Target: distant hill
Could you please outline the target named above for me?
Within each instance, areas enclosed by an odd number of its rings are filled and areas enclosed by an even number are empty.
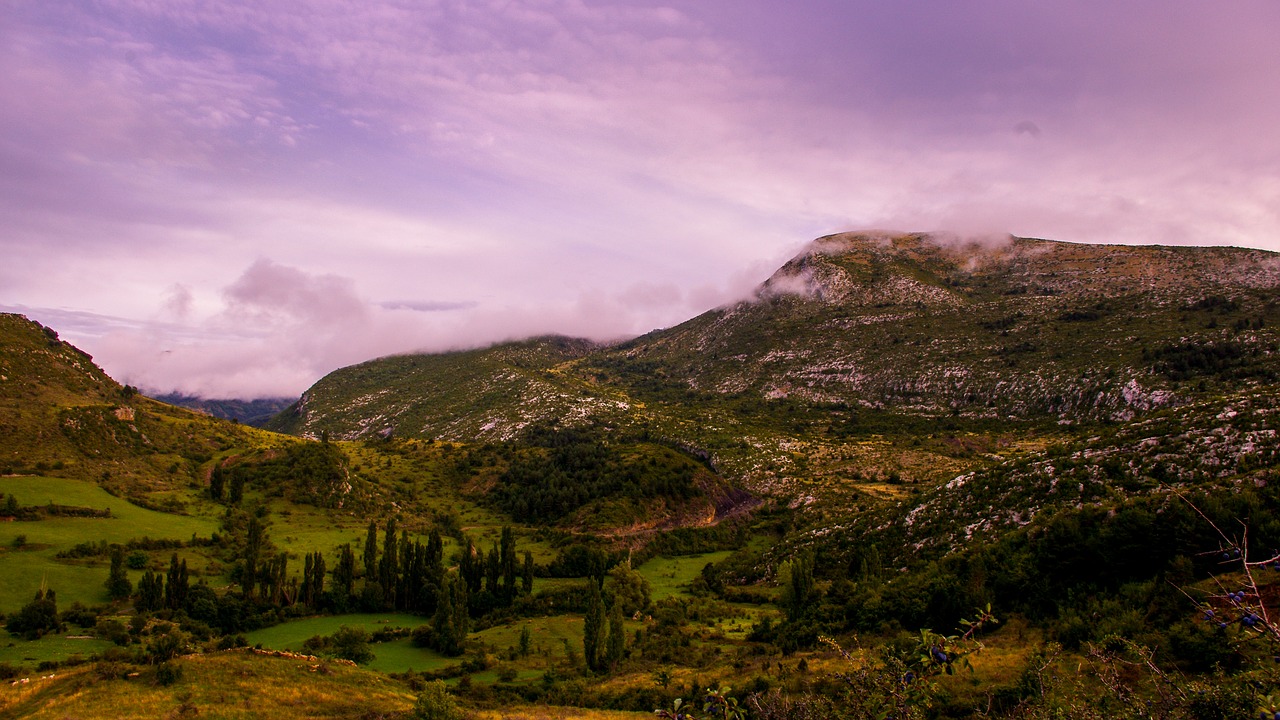
[[[510,438],[519,427],[552,419],[594,416],[597,412],[595,391],[560,375],[559,367],[599,349],[595,343],[587,340],[550,336],[475,350],[436,354],[392,356],[337,370],[323,378],[294,405],[266,424],[270,429],[313,437],[328,431],[332,437],[351,439],[381,435],[453,439]]]
[[[177,393],[160,394],[152,397],[158,401],[193,410],[218,418],[230,420],[261,428],[274,416],[295,402],[296,398],[225,399],[211,399]]]

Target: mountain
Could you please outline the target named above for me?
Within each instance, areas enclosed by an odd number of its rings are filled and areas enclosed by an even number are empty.
[[[156,395],[154,399],[164,403],[190,409],[218,418],[230,420],[257,427],[263,426],[273,417],[294,403],[294,398],[222,399],[214,399],[175,393]]]
[[[334,372],[309,389],[295,407],[276,418],[271,426],[296,433],[358,439],[382,433],[460,440],[513,438],[524,426],[554,418],[566,425],[608,424],[643,429],[706,453],[721,471],[762,491],[807,494],[815,481],[847,496],[850,482],[879,497],[899,494],[892,485],[942,481],[1052,440],[1244,389],[1270,387],[1278,375],[1280,255],[1241,248],[1090,245],[1020,238],[994,243],[963,242],[935,236],[842,234],[818,239],[761,285],[752,299],[712,310],[675,327],[603,348],[581,341],[543,339],[460,353],[384,358]]]
[[[1140,412],[1181,402],[1193,391],[1180,385],[1179,362],[1221,354],[1221,367],[1188,369],[1198,377],[1249,377],[1268,368],[1276,340],[1265,321],[1278,319],[1274,291],[1280,283],[1280,257],[1261,251],[1230,248],[1124,247],[1016,239],[1000,245],[949,244],[919,235],[892,238],[844,235],[822,238],[760,286],[756,300],[709,312],[673,329],[645,337],[601,355],[593,365],[601,377],[640,391],[654,374],[696,391],[768,399],[792,398],[810,404],[840,404],[929,416],[1016,419],[1052,418],[1069,421],[1128,419]]]

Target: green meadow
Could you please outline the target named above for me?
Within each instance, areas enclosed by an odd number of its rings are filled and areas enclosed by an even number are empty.
[[[11,612],[28,602],[42,583],[57,592],[60,606],[65,607],[77,601],[87,604],[98,604],[108,601],[104,584],[107,573],[107,558],[70,562],[56,559],[57,553],[81,543],[121,543],[137,538],[189,540],[194,534],[205,538],[217,530],[218,524],[214,518],[168,514],[142,508],[109,494],[93,483],[74,479],[32,476],[0,478],[0,492],[11,495],[23,506],[55,504],[111,510],[110,518],[51,517],[35,521],[16,521],[0,524],[0,561],[6,569],[7,581],[0,585],[0,611]],[[136,580],[141,573],[136,571],[131,578]],[[166,563],[170,553],[164,553]]]
[[[687,593],[692,582],[699,575],[706,564],[720,562],[732,555],[732,551],[720,551],[702,554],[652,558],[635,569],[647,579],[650,585],[652,600],[656,601]]]

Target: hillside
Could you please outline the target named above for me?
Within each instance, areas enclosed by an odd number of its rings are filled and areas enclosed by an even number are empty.
[[[590,341],[559,337],[546,337],[496,346],[488,349],[429,355],[392,356],[341,369],[320,380],[293,406],[278,414],[266,427],[279,431],[317,437],[323,432],[346,439],[377,436],[436,437],[455,440],[510,437],[512,425],[520,426],[557,417],[590,417],[597,413],[601,404],[588,390],[575,386],[571,379],[559,377],[555,369],[596,349]]]
[[[292,439],[264,434],[241,426],[152,400],[110,378],[82,351],[58,339],[57,332],[18,315],[0,314],[0,429],[5,439],[0,473],[42,473],[94,481],[116,494],[155,504],[193,483],[204,485],[204,465],[217,455],[239,448],[292,444]]]
[[[1280,318],[1274,291],[1280,284],[1280,256],[1257,250],[1086,245],[1023,239],[993,246],[940,243],[926,236],[897,237],[833,236],[819,240],[769,278],[757,291],[756,300],[709,312],[671,330],[655,333],[593,357],[585,364],[598,375],[639,395],[660,393],[654,377],[665,378],[673,389],[752,399],[795,399],[811,405],[839,405],[920,415],[1021,420],[1051,418],[1057,421],[1126,420],[1141,412],[1178,403],[1207,388],[1186,387],[1181,382],[1270,378],[1277,334],[1267,326]]]
[[[944,480],[1011,452],[1103,423],[1122,422],[1228,391],[1267,387],[1278,375],[1280,257],[1264,251],[1228,248],[1098,246],[1025,239],[989,245],[952,243],[922,235],[887,237],[840,235],[819,239],[760,286],[754,299],[711,311],[678,326],[605,349],[578,343],[574,353],[540,353],[520,366],[508,359],[543,344],[501,346],[467,353],[386,358],[335,372],[306,392],[296,409],[275,419],[278,429],[348,438],[369,437],[379,432],[454,440],[512,437],[528,424],[554,417],[569,425],[603,422],[644,429],[709,454],[718,468],[761,492],[795,493],[816,478],[836,477],[862,484],[895,476],[914,483]],[[893,495],[881,482],[870,483],[866,492]]]

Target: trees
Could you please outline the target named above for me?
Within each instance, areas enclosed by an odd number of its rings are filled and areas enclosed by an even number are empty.
[[[263,548],[265,536],[265,529],[259,519],[255,516],[250,516],[246,535],[247,535],[240,580],[241,580],[242,594],[246,597],[251,596],[257,581],[259,555]]]
[[[432,623],[432,639],[435,649],[443,654],[454,656],[461,655],[469,628],[467,588],[462,579],[451,574],[445,574]]]
[[[179,561],[176,553],[172,555],[164,591],[164,603],[168,608],[176,610],[185,607],[189,588],[189,579],[186,559]]]
[[[124,547],[120,545],[112,545],[109,575],[105,583],[109,598],[113,600],[119,600],[127,598],[131,595],[133,587],[131,582],[128,578],[125,563]]]
[[[619,605],[615,604],[608,613],[608,634],[605,649],[605,656],[602,665],[610,669],[614,668],[622,659],[625,653],[626,641],[622,610]]]
[[[399,570],[399,553],[397,549],[397,531],[395,517],[389,517],[386,522],[384,533],[384,544],[382,557],[378,567],[377,579],[382,588],[384,603],[394,608],[396,600],[395,595]]]
[[[505,603],[509,604],[516,594],[516,584],[517,564],[514,534],[510,526],[504,526],[501,533],[500,552],[500,562],[502,578],[502,597]]]
[[[49,632],[58,632],[62,630],[62,624],[59,620],[55,592],[42,586],[35,594],[34,599],[20,609],[18,613],[8,619],[7,628],[11,634],[19,635],[29,640],[34,640]]]
[[[344,544],[341,549],[338,563],[334,570],[333,587],[332,591],[334,604],[340,610],[346,609],[353,592],[355,575],[355,558],[350,544]]]
[[[137,586],[137,596],[135,600],[135,609],[140,613],[158,610],[164,605],[164,581],[163,576],[159,575],[148,569],[143,575]]]
[[[534,563],[531,551],[525,551],[521,579],[521,586],[522,592],[526,595],[531,594],[533,589],[534,567]]]
[[[371,519],[368,526],[363,553],[363,565],[366,581],[376,580],[378,576],[377,559],[377,529],[375,521]]]
[[[299,600],[313,609],[319,608],[323,603],[326,566],[325,561],[321,552],[317,551],[305,556],[302,584],[299,591]],[[346,547],[349,553],[349,546]]]
[[[790,563],[790,575],[788,583],[784,588],[783,601],[789,620],[796,620],[805,612],[808,607],[810,599],[814,591],[814,560],[811,552],[806,551],[798,554]]]
[[[627,564],[620,564],[613,567],[607,574],[603,592],[611,607],[617,607],[622,615],[631,616],[649,606],[651,589],[647,579]]]
[[[588,579],[587,584],[588,600],[584,623],[583,649],[585,662],[590,670],[598,671],[604,668],[606,660],[604,638],[606,619],[604,604],[599,585],[593,580]]]

